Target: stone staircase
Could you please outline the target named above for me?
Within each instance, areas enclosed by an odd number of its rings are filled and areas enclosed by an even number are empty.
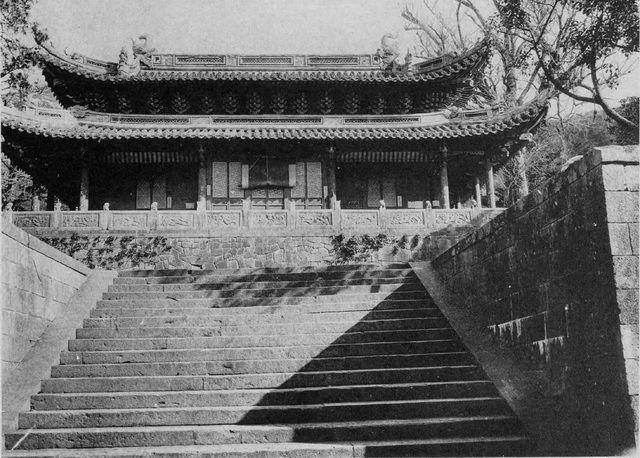
[[[6,456],[231,457],[303,457],[527,455],[531,445],[517,418],[443,316],[407,264],[203,271],[122,271],[61,356],[60,364],[52,368],[51,378],[43,381],[41,393],[32,397],[32,411],[19,415],[19,430],[5,435]]]

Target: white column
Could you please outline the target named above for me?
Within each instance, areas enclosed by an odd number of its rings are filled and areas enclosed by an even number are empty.
[[[447,157],[446,152],[447,151],[443,152],[442,161],[440,172],[441,189],[442,201],[442,206],[445,210],[450,208],[449,190],[448,178]]]
[[[493,165],[491,158],[488,154],[485,161],[485,168],[487,180],[487,193],[489,198],[490,208],[494,209],[496,207],[495,186],[494,182]]]
[[[481,191],[480,178],[478,174],[476,174],[475,179],[475,199],[477,203],[477,208],[482,208],[481,193]]]
[[[80,185],[80,200],[79,211],[88,211],[89,207],[89,175],[87,166],[84,163],[81,170]]]

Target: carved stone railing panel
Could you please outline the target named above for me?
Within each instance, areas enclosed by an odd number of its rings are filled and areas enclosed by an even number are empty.
[[[424,211],[420,210],[409,211],[401,210],[396,210],[394,211],[387,211],[387,217],[388,225],[391,227],[418,226],[421,226],[425,224],[425,216]]]
[[[14,213],[13,220],[13,224],[19,227],[31,227],[35,228],[44,227],[50,227],[53,215],[52,213],[48,214],[35,212],[37,213],[28,212],[30,213],[18,214]]]
[[[471,210],[464,209],[462,210],[438,210],[434,211],[435,221],[436,226],[461,225],[466,225],[471,224],[472,217]]]
[[[112,227],[114,230],[145,229],[148,227],[148,213],[137,212],[113,213],[112,214]]]
[[[158,229],[194,229],[194,220],[195,212],[158,212],[157,225]]]
[[[316,211],[297,211],[297,227],[302,228],[312,226],[333,226],[333,215],[332,211],[324,210],[318,210]]]
[[[205,227],[216,228],[238,228],[242,227],[242,213],[239,211],[206,211]]]
[[[99,227],[99,213],[83,212],[70,212],[68,213],[63,213],[62,222],[62,228],[84,228]]]
[[[288,216],[289,212],[285,211],[276,211],[274,212],[263,211],[259,212],[249,212],[249,223],[251,227],[286,227],[288,224]]]
[[[479,223],[488,219],[475,217],[496,215],[501,209],[403,209],[333,210],[322,209],[290,210],[245,210],[211,211],[146,211],[30,212],[5,212],[4,216],[18,226],[26,229],[83,231],[84,230],[125,231],[130,230],[143,232],[169,230],[210,231],[214,233],[219,230],[259,232],[264,229],[291,232],[329,234],[338,233],[342,230],[351,231],[369,231],[390,230],[397,231],[406,228],[410,231],[421,231],[450,226],[466,226]]]
[[[375,210],[370,211],[366,210],[344,210],[342,213],[342,223],[343,227],[353,228],[356,227],[376,227],[380,225],[379,211]]]

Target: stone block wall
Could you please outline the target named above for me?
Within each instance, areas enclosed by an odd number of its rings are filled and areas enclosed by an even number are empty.
[[[3,221],[0,241],[2,265],[1,282],[2,314],[2,375],[4,381],[42,334],[47,326],[63,311],[68,301],[85,280],[90,270],[79,262],[63,254],[11,224]]]
[[[468,309],[494,338],[494,343],[509,346],[518,354],[523,370],[542,372],[550,383],[555,412],[545,412],[553,425],[544,441],[553,442],[553,454],[616,454],[634,446],[634,428],[637,436],[638,242],[638,147],[605,147],[571,160],[559,175],[527,196],[435,259],[433,265],[451,291],[455,292],[460,306]]]
[[[167,233],[162,236],[166,239],[168,249],[160,254],[155,254],[137,264],[127,260],[116,268],[125,269],[175,269],[206,270],[290,266],[318,266],[337,263],[332,236],[276,235],[255,236],[251,235],[224,235],[216,236]],[[370,263],[384,263],[429,260],[452,246],[471,230],[469,228],[453,228],[425,236],[413,235],[392,238],[398,242],[390,244],[358,261]],[[115,268],[109,263],[102,265],[97,259],[96,252],[106,248],[109,252],[104,255],[109,260],[123,250],[120,243],[123,237],[134,238],[138,246],[146,246],[154,238],[146,236],[106,236],[102,233],[86,233],[82,235],[93,248],[92,260],[98,268]],[[87,249],[79,249],[73,255],[74,259],[85,263],[89,258]],[[73,236],[73,233],[60,232],[55,236],[62,239]],[[105,243],[107,237],[113,240],[108,247]]]

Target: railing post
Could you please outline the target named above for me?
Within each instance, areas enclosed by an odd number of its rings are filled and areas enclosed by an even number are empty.
[[[111,224],[112,216],[109,207],[109,203],[104,203],[102,212],[99,215],[99,227],[104,230],[111,230],[112,226]]]
[[[387,227],[386,214],[386,205],[384,201],[385,200],[380,200],[379,214],[378,223],[380,229],[383,229]]]
[[[62,219],[63,221],[62,208],[61,204],[59,201],[55,203],[54,207],[54,211],[51,220],[51,227],[54,228],[58,228],[58,229],[62,227]]]
[[[424,213],[425,226],[428,228],[434,228],[435,226],[435,216],[434,211],[429,201],[427,201],[425,206]]]
[[[285,199],[285,209],[287,212],[287,225],[289,229],[295,229],[297,225],[296,204],[294,200]]]
[[[242,212],[243,224],[245,228],[250,229],[250,215],[251,203],[249,199],[245,198],[244,200],[243,198],[242,208]]]
[[[341,201],[335,199],[335,195],[332,198],[332,204],[333,212],[332,219],[333,227],[336,232],[340,232],[342,224]]]
[[[157,202],[153,202],[150,209],[148,222],[149,226],[149,230],[154,231],[158,229],[158,207]]]
[[[13,224],[13,209],[12,211],[13,204],[11,203],[7,203],[5,208],[3,212],[3,216],[9,223]]]
[[[194,219],[194,223],[195,229],[201,229],[205,227],[206,223],[206,199],[204,196],[200,196],[196,204],[196,214]]]

